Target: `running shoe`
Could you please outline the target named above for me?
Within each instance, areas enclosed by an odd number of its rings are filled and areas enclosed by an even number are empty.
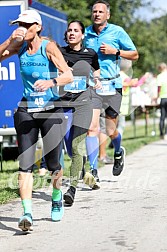
[[[60,221],[62,218],[64,214],[64,209],[62,197],[62,191],[61,193],[61,199],[58,201],[53,201],[52,199],[52,203],[51,216],[52,221]]]
[[[32,215],[29,213],[24,214],[19,220],[18,225],[18,227],[23,231],[32,231],[33,229],[33,224]]]
[[[119,176],[121,173],[124,167],[125,159],[125,148],[121,146],[121,153],[119,154],[114,154],[114,159],[113,174],[115,176]]]
[[[67,204],[71,206],[73,204],[75,196],[76,188],[72,186],[70,186],[70,187],[64,195],[64,200],[66,205]]]
[[[103,158],[99,159],[99,163],[100,162],[104,164],[112,164],[113,162],[113,161],[110,157],[106,156]]]
[[[97,169],[92,169],[91,172],[95,179],[98,184],[100,181],[99,176],[98,178],[98,173]]]
[[[92,174],[91,172],[86,172],[84,178],[83,177],[83,182],[87,185],[93,190],[101,189],[100,188],[99,183],[97,183],[95,178]]]
[[[100,187],[99,183],[96,182],[91,188],[93,189],[91,190],[96,190],[100,189]]]

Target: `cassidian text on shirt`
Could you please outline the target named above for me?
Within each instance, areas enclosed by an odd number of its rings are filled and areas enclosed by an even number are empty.
[[[21,61],[20,64],[22,66],[46,66],[46,63],[34,62],[25,62]]]

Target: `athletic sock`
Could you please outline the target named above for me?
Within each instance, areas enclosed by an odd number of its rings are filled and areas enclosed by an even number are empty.
[[[61,198],[61,190],[59,189],[53,188],[52,196],[52,200],[55,201],[59,201]]]
[[[98,158],[99,148],[99,144],[98,137],[94,136],[90,137],[92,136],[87,136],[86,139],[86,144],[87,154],[90,164],[91,169],[97,169],[98,167]]]
[[[118,135],[116,138],[112,139],[112,141],[115,151],[116,154],[118,154],[122,151],[120,150],[121,142],[121,135],[119,132]]]
[[[25,199],[23,200],[22,201],[22,205],[24,210],[24,214],[29,213],[32,215],[32,200],[30,199]]]

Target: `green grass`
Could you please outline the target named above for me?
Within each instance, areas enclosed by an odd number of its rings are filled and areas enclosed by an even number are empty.
[[[18,161],[3,161],[3,171],[0,172],[0,204],[3,204],[8,202],[14,199],[15,198],[19,197],[18,185],[17,181],[18,175]],[[145,145],[154,141],[155,141],[159,140],[158,131],[158,127],[156,124],[156,128],[157,136],[152,136],[151,133],[153,129],[153,125],[148,126],[148,133],[146,137],[145,134],[145,127],[143,126],[136,126],[136,135],[134,138],[134,130],[133,126],[126,126],[126,128],[124,132],[122,144],[126,149],[126,153],[127,155],[131,153]],[[49,173],[43,178],[38,176],[38,170],[34,170],[34,189],[40,188],[42,187],[49,186],[51,177],[50,177]],[[70,158],[66,155],[65,154],[64,163],[65,164],[64,175],[65,177],[69,177],[69,169],[71,162]],[[111,158],[113,155],[113,149],[111,149],[107,148],[107,153]],[[86,165],[86,170],[89,167],[88,162]],[[100,163],[99,166],[103,166]],[[110,142],[108,139],[108,143]]]
[[[140,149],[141,147],[150,143],[154,141],[160,140],[159,135],[158,125],[156,125],[156,127],[154,130],[156,131],[156,135],[152,137],[153,125],[149,125],[151,126],[148,126],[148,132],[146,136],[145,127],[143,126],[137,126],[136,132],[136,136],[134,138],[134,128],[131,126],[127,126],[123,136],[122,144],[126,149],[126,153],[127,155],[130,154],[136,150]]]
[[[18,191],[17,180],[18,166],[18,162],[16,161],[3,161],[3,171],[0,172],[0,204],[6,203],[7,202],[13,199],[18,197]]]

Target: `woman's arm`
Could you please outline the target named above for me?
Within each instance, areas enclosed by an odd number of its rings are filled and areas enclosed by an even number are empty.
[[[48,43],[46,47],[46,53],[49,60],[53,62],[53,63],[57,68],[61,74],[57,77],[53,79],[49,80],[38,80],[34,83],[34,87],[39,91],[44,91],[48,89],[49,88],[56,86],[63,86],[73,81],[73,75],[71,70],[72,69],[68,67],[67,63],[66,63],[62,54],[58,48],[56,44],[56,43],[51,41],[51,42]]]
[[[11,57],[12,55],[17,54],[20,48],[23,43],[23,41],[20,42],[16,41],[16,37],[20,34],[17,29],[15,30],[14,30],[10,37],[0,45],[0,62],[6,59],[7,58]]]
[[[58,48],[56,44],[53,42],[49,42],[47,46],[47,55],[50,61],[51,60],[57,68],[61,74],[60,76],[56,78],[57,84],[57,86],[62,86],[73,81],[73,77],[71,69],[67,64],[61,52]]]
[[[53,79],[49,80],[39,80],[35,82],[34,87],[39,90],[42,91],[44,91],[48,89],[49,88],[56,86],[63,86],[73,81],[73,75],[71,70],[66,63],[62,54],[58,48],[55,42],[49,42],[47,45],[46,49],[46,53],[49,60],[53,62],[53,63],[57,68],[61,74],[57,77]]]
[[[11,46],[11,40],[9,37],[5,42],[0,45],[0,62],[11,56],[16,53],[15,49]]]

